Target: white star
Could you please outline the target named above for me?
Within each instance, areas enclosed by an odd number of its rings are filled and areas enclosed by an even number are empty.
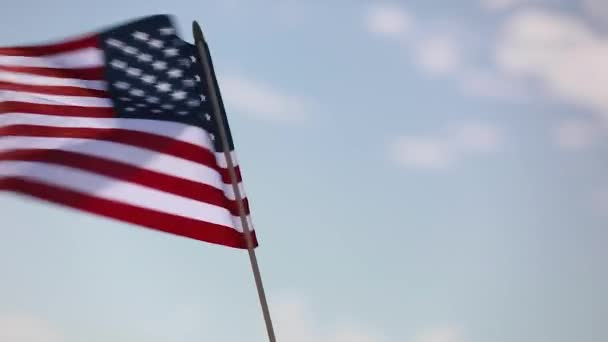
[[[131,112],[135,110],[136,109],[132,107],[128,107],[124,109],[127,110],[125,111]]]
[[[110,62],[110,64],[111,66],[117,69],[122,69],[126,68],[127,64],[126,62],[115,59]]]
[[[205,113],[204,116],[207,121],[210,121],[211,119],[211,115],[209,113]]]
[[[179,51],[178,49],[174,48],[169,48],[164,50],[164,53],[166,57],[173,57],[178,55]]]
[[[159,92],[167,92],[171,90],[171,84],[164,82],[162,83],[160,83],[155,86]]]
[[[149,39],[149,35],[146,33],[138,31],[137,31],[132,34],[132,36],[137,40],[142,41],[146,41]]]
[[[215,139],[215,135],[211,133],[209,135],[211,140],[214,141]]]
[[[159,102],[159,98],[157,97],[151,96],[153,97],[150,97],[146,98],[146,101],[150,103],[154,104]]]
[[[196,62],[196,57],[194,56],[190,56],[190,58],[193,63]]]
[[[190,100],[187,102],[188,106],[193,107],[195,107],[199,105],[201,103],[197,100],[195,99],[191,100]]]
[[[195,85],[195,81],[191,79],[186,79],[181,82],[187,87],[194,87]]]
[[[126,54],[130,55],[134,55],[137,54],[138,50],[135,47],[131,46],[126,46],[122,49]]]
[[[152,65],[155,70],[165,70],[167,66],[167,63],[163,61],[157,61],[152,64]]]
[[[116,48],[120,48],[124,46],[124,43],[116,39],[111,38],[106,40],[106,43],[111,46]]]
[[[132,89],[130,92],[130,94],[134,96],[141,97],[145,95],[145,92],[143,90],[139,89],[135,88],[137,89]]]
[[[172,69],[166,73],[171,77],[169,78],[178,78],[182,76],[183,76],[183,71],[178,69]]]
[[[130,102],[131,100],[130,98],[126,97],[120,97],[119,99],[126,102]]]
[[[200,97],[202,102],[205,102],[206,100],[206,96],[203,94],[201,94]]]
[[[155,113],[160,113],[163,111],[159,109],[153,109],[152,112]]]
[[[138,54],[137,59],[140,61],[144,62],[148,62],[152,61],[152,56],[148,54],[143,53],[139,55]]]
[[[135,106],[142,108],[147,107],[147,105],[143,103],[140,103]]]
[[[198,82],[202,81],[201,80],[200,76],[196,75],[195,76],[195,80]]]
[[[161,49],[164,45],[163,41],[157,39],[153,39],[147,42],[150,47]]]
[[[142,74],[142,70],[140,69],[131,67],[127,69],[127,74],[131,76],[138,77]]]
[[[130,87],[129,83],[122,81],[118,81],[114,83],[114,86],[119,89],[124,90],[129,89]]]
[[[179,111],[178,114],[182,115],[186,115],[189,113],[186,111]]]
[[[163,28],[160,28],[159,30],[161,35],[171,35],[176,33],[175,29],[171,27],[167,27]]]
[[[175,109],[173,108],[175,107],[171,104],[165,104],[160,107],[167,110]]]
[[[151,84],[155,82],[156,81],[156,77],[151,75],[145,75],[141,77],[141,79],[144,83]]]
[[[187,93],[183,91],[176,91],[171,94],[174,100],[182,100],[186,98]]]

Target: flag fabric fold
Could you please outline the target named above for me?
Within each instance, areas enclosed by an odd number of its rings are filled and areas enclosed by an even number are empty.
[[[210,86],[220,93],[214,74],[214,84],[208,85],[199,74],[200,66],[195,47],[179,38],[170,16],[158,15],[143,18],[76,39],[46,45],[0,48],[0,190],[11,191],[125,222],[206,242],[238,248],[247,248],[223,149],[207,94]],[[219,101],[229,142],[229,152],[233,161],[250,226],[250,212],[221,96]],[[256,232],[252,230],[253,243],[257,247]]]

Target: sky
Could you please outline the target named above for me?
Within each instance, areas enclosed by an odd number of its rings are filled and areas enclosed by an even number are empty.
[[[226,106],[260,244],[257,253],[279,342],[600,342],[608,340],[608,93],[608,3],[604,0],[490,0],[428,1],[178,0],[103,1],[100,5],[74,0],[37,1],[21,0],[2,7],[0,46],[45,43],[92,32],[138,17],[160,13],[174,15],[183,38],[191,42],[190,22],[197,19],[205,31]],[[268,341],[246,252],[148,230],[3,192],[0,196],[0,342]]]

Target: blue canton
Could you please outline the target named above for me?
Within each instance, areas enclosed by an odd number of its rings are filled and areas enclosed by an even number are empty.
[[[160,15],[146,18],[105,31],[101,36],[106,61],[105,72],[108,88],[118,117],[172,121],[198,126],[209,132],[209,136],[214,142],[217,151],[221,151],[216,123],[213,117],[211,103],[207,98],[208,86],[200,76],[201,67],[198,61],[196,47],[179,38],[169,16]],[[229,131],[220,94],[220,105],[227,131]],[[229,134],[230,150],[234,148]],[[219,95],[217,83],[213,74],[216,90]],[[207,55],[210,61],[210,56],[207,49]]]

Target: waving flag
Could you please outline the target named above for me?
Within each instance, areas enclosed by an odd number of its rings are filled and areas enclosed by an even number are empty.
[[[207,96],[209,87],[214,87],[219,95],[218,83],[206,84],[199,74],[200,67],[195,47],[179,38],[169,16],[160,15],[148,17],[80,38],[49,45],[0,48],[0,189],[27,195],[88,212],[149,228],[212,243],[238,248],[247,248],[223,149]],[[235,163],[234,147],[220,97],[220,105],[228,137],[232,159]],[[242,182],[236,163],[238,181]],[[257,242],[252,231],[255,247]],[[245,199],[247,215],[249,210]]]

